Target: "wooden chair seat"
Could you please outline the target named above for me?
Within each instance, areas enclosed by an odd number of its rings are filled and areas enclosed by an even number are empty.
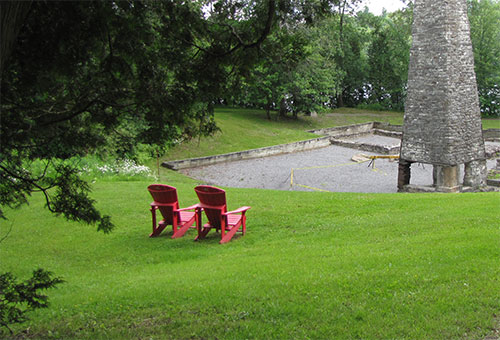
[[[196,228],[199,229],[197,225],[193,227],[193,224],[198,221],[197,215],[198,215],[197,209],[199,209],[198,205],[194,205],[189,207],[180,209],[177,194],[176,188],[167,185],[159,184],[154,184],[147,187],[154,201],[150,205],[151,207],[153,230],[149,237],[154,237],[159,236],[166,226],[172,225],[173,233],[172,238],[178,238],[183,236],[189,228]],[[158,209],[163,217],[163,219],[157,223],[156,212]]]
[[[196,186],[195,191],[200,201],[199,208],[201,209],[198,223],[198,235],[196,239],[197,240],[205,238],[209,231],[213,228],[221,232],[221,240],[219,243],[225,243],[230,241],[237,231],[239,231],[244,235],[246,232],[246,211],[252,207],[246,206],[228,212],[226,202],[225,191],[219,188],[208,186]],[[202,210],[209,221],[201,227],[202,223],[201,218],[201,212]]]

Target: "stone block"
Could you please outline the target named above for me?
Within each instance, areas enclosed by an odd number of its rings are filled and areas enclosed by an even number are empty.
[[[448,166],[434,165],[433,174],[433,178],[434,186],[437,192],[460,192],[460,184],[459,180],[460,174],[460,170],[459,166]]]
[[[466,163],[464,169],[464,176],[463,185],[469,187],[477,188],[478,187],[482,187],[487,185],[487,165],[485,159],[480,161],[474,161]]]

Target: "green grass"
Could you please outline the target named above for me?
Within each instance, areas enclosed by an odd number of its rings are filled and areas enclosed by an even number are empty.
[[[273,120],[268,120],[264,111],[260,110],[227,108],[218,108],[215,112],[216,121],[221,131],[210,137],[195,139],[181,144],[173,148],[163,157],[161,161],[199,157],[232,152],[287,143],[319,137],[306,131],[310,130],[338,126],[378,121],[394,124],[403,124],[403,113],[386,111],[374,112],[352,108],[345,108],[337,109],[330,113],[322,114],[315,118],[300,115],[297,120],[291,119],[283,119],[277,122],[273,113]],[[483,128],[500,128],[500,119],[484,119]]]
[[[29,206],[7,212],[10,221],[0,221],[0,235],[4,235],[13,224],[12,233],[0,245],[0,272],[10,271],[24,278],[36,267],[49,269],[67,281],[50,292],[51,308],[31,314],[32,321],[15,328],[19,336],[37,339],[384,339],[480,339],[492,332],[500,307],[500,197],[499,193],[443,195],[421,194],[361,194],[294,192],[247,189],[228,189],[229,209],[251,204],[248,216],[248,234],[221,246],[215,233],[202,242],[193,242],[194,232],[190,231],[183,239],[172,240],[167,235],[154,239],[147,238],[150,231],[149,195],[145,188],[151,182],[110,182],[100,180],[94,184],[94,195],[103,213],[111,214],[117,229],[109,235],[98,233],[92,228],[51,216],[46,210],[41,195],[33,195]],[[194,181],[166,170],[160,182],[177,186],[182,206],[195,203]]]
[[[248,234],[221,246],[215,233],[202,242],[195,242],[192,230],[183,239],[170,240],[171,230],[161,237],[150,240],[149,194],[146,189],[151,180],[121,181],[108,177],[95,179],[93,195],[103,213],[110,214],[117,227],[109,236],[96,232],[94,228],[56,218],[46,211],[42,195],[34,194],[28,207],[5,211],[9,220],[0,220],[0,239],[12,230],[0,246],[0,272],[10,271],[21,278],[27,278],[34,269],[42,267],[64,278],[66,282],[48,293],[52,307],[31,313],[32,321],[14,327],[17,339],[294,339],[481,339],[499,329],[500,293],[500,194],[368,194],[293,192],[250,189],[228,189],[229,209],[251,204],[248,216]],[[311,138],[305,130],[377,120],[397,124],[402,122],[402,114],[387,112],[368,113],[360,110],[341,110],[314,119],[303,117],[299,120],[267,121],[262,111],[219,109],[215,115],[223,133],[201,141],[200,148],[195,142],[173,150],[167,157],[184,158],[239,150]],[[173,171],[163,170],[160,182],[178,187],[181,206],[197,203],[193,187],[198,183]]]
[[[500,129],[500,119],[496,118],[498,119],[487,118],[482,120],[483,128],[484,129]]]

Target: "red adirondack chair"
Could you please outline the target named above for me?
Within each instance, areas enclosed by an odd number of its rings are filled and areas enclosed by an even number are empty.
[[[183,236],[190,227],[199,229],[197,223],[195,228],[191,226],[199,219],[196,218],[198,205],[194,205],[183,209],[179,209],[179,205],[176,188],[171,186],[160,184],[154,184],[147,187],[154,201],[150,204],[151,208],[152,217],[153,231],[150,235],[150,237],[156,237],[164,230],[167,225],[172,225],[173,230],[173,234],[172,238],[178,238]],[[157,224],[156,217],[156,210],[160,210],[163,219]],[[187,210],[189,210],[196,210],[193,212]]]
[[[205,212],[209,222],[201,227],[201,213],[199,223],[197,240],[204,238],[211,229],[214,228],[218,231],[221,230],[221,241],[218,243],[222,244],[230,241],[231,239],[240,228],[243,235],[246,233],[246,218],[245,214],[251,207],[247,206],[241,207],[236,210],[231,211],[227,211],[227,206],[226,202],[225,191],[219,188],[202,185],[195,187],[195,191],[200,201],[199,207]]]

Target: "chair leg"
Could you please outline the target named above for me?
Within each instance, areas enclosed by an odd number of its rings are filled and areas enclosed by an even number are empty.
[[[160,221],[160,222],[157,227],[156,210],[156,208],[152,207],[150,210],[152,214],[152,228],[153,230],[149,237],[153,237],[160,236],[158,235],[162,232],[166,225],[163,223],[161,223],[165,221]]]
[[[178,231],[178,219],[176,214],[174,212],[174,215],[172,221],[172,234],[175,235]],[[172,237],[173,239],[173,236]]]
[[[172,239],[179,238],[183,236],[192,225],[195,221],[195,217],[192,218],[192,219],[188,221],[181,225],[181,227],[176,230],[172,236]]]
[[[228,231],[226,233],[222,238],[220,242],[219,243],[221,244],[229,242],[235,234],[241,225],[241,223],[238,223],[238,224],[234,226]]]
[[[195,241],[202,239],[204,239],[212,227],[208,225],[209,226],[204,226],[199,232],[197,238],[196,236]]]

